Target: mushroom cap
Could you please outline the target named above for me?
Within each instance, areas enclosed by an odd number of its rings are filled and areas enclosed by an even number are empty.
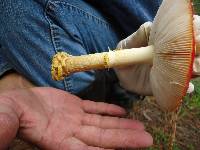
[[[195,49],[195,44],[193,28],[193,15],[192,2],[189,0],[164,0],[160,7],[154,20],[152,28],[149,39],[149,45],[154,45],[155,49],[154,54],[153,65],[150,74],[150,79],[152,91],[155,97],[157,102],[163,110],[171,111],[176,110],[181,103],[183,98],[186,94],[187,89],[191,78],[193,61],[194,57]]]

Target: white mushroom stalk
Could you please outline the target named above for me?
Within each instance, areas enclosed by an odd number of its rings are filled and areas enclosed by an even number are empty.
[[[60,80],[69,75],[72,73],[94,69],[110,68],[117,67],[126,66],[131,64],[152,63],[153,58],[154,46],[153,45],[139,48],[135,48],[120,50],[106,52],[102,53],[98,53],[86,55],[76,56],[72,56],[66,53],[62,52],[55,55],[53,59],[52,70],[53,79],[58,80]]]

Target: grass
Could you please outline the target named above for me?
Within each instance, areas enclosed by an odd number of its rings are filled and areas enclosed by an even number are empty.
[[[192,95],[187,95],[184,100],[183,106],[182,108],[179,116],[181,117],[188,114],[190,112],[196,113],[195,114],[195,116],[199,118],[200,118],[200,79],[195,79],[197,80],[193,80],[192,82],[195,86],[195,89]]]
[[[191,98],[190,94],[189,96],[188,94],[185,98],[185,105],[187,105],[190,110],[191,108],[191,110],[196,108],[200,108],[200,79],[195,79],[197,80],[193,80],[192,82],[195,86],[195,90]]]
[[[199,15],[200,15],[200,0],[193,0],[194,8],[195,13]]]

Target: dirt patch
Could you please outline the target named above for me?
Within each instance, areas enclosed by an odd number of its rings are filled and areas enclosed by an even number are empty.
[[[162,112],[156,104],[154,99],[149,97],[145,99],[145,100],[134,105],[132,114],[133,118],[135,118],[145,123],[146,129],[153,135],[154,139],[154,145],[148,150],[168,150],[169,148],[169,140],[171,136],[172,132],[171,114]],[[199,150],[200,148],[200,108],[196,108],[192,109],[188,107],[188,105],[183,104],[179,113],[177,121],[177,125],[176,138],[175,144],[173,148],[175,150]]]

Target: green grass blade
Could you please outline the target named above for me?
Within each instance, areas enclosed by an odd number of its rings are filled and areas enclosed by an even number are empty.
[[[193,2],[194,10],[195,14],[200,15],[200,0],[193,0]]]

